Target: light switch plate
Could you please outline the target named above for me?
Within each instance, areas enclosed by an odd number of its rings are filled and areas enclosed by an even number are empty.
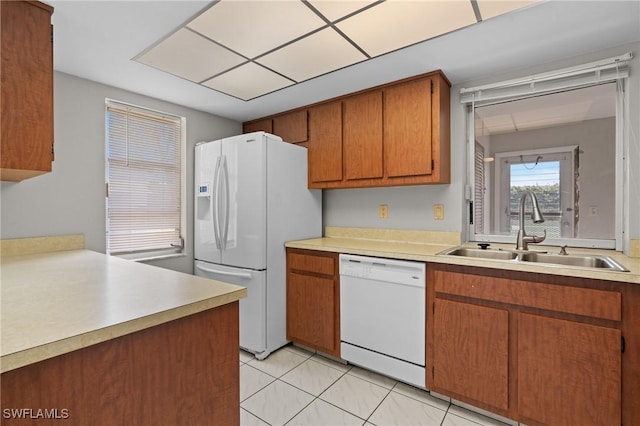
[[[380,204],[379,207],[379,218],[383,219],[387,219],[388,217],[388,206],[385,204]]]
[[[434,220],[444,220],[444,206],[441,204],[435,204],[434,207]]]

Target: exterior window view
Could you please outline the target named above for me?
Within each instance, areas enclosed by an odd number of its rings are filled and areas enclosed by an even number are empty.
[[[561,245],[584,244],[588,246],[615,247],[617,218],[616,211],[616,84],[601,84],[585,88],[487,106],[476,107],[476,150],[474,168],[476,198],[474,207],[477,219],[482,210],[481,222],[474,224],[475,235],[517,235],[519,228],[519,204],[522,191],[529,190],[535,194],[545,221],[533,224],[530,218],[531,202],[525,202],[525,223],[527,229],[537,236],[546,230],[547,242],[556,241]],[[576,110],[581,103],[590,104],[590,109]]]
[[[510,234],[515,236],[519,229],[518,219],[519,201],[524,191],[529,190],[535,194],[545,219],[544,226],[535,223],[530,219],[525,219],[528,229],[538,233],[545,229],[549,237],[561,237],[562,213],[560,200],[561,196],[559,174],[560,165],[559,161],[549,161],[544,163],[510,164],[509,171],[510,178],[509,193],[509,224]],[[525,210],[525,216],[530,216],[531,210]],[[572,223],[571,219],[567,223]]]
[[[0,0],[0,425],[213,426],[640,426],[640,0],[357,0],[274,0],[128,1]]]

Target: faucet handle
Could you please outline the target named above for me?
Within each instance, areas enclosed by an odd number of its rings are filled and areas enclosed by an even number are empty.
[[[542,236],[529,236],[532,238],[528,241],[531,243],[538,243],[543,242],[546,238],[547,232],[546,234],[546,229],[544,229],[544,235]]]
[[[561,255],[568,255],[568,252],[567,254],[566,249],[567,245],[562,245],[558,254]]]

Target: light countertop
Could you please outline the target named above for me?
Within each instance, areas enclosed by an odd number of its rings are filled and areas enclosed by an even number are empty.
[[[438,253],[456,246],[455,244],[431,244],[419,242],[409,242],[359,238],[337,237],[326,237],[286,242],[286,247],[390,258],[421,261],[435,263],[441,263],[539,273],[633,283],[640,284],[640,258],[630,257],[612,250],[606,250],[567,248],[568,254],[585,254],[610,256],[631,271],[623,272],[586,268],[504,260],[482,259],[475,258],[437,255]],[[549,247],[538,245],[531,245],[530,250],[537,250],[555,253],[559,251],[558,247]],[[514,249],[514,244],[491,244],[492,248]],[[476,247],[476,243],[469,243],[464,246]]]
[[[86,250],[68,250],[56,252],[8,256],[1,256],[1,371],[4,372],[111,339],[239,300],[247,295],[247,288],[117,258]]]

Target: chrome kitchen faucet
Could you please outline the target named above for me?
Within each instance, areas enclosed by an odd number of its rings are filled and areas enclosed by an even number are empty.
[[[528,243],[540,243],[546,239],[546,228],[544,231],[544,235],[542,236],[527,235],[525,229],[524,225],[525,205],[526,197],[529,196],[532,203],[532,210],[531,217],[534,223],[544,223],[544,218],[539,208],[537,199],[534,193],[529,190],[525,190],[520,198],[519,207],[519,227],[516,244],[516,250],[528,250]]]

